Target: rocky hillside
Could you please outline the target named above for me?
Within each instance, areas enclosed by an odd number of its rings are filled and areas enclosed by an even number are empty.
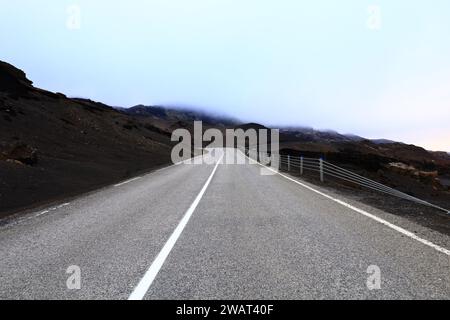
[[[0,215],[8,214],[24,207],[73,195],[124,179],[138,172],[168,163],[171,147],[170,134],[155,127],[148,121],[127,115],[101,103],[82,99],[71,99],[62,94],[57,94],[33,87],[31,81],[27,79],[24,72],[4,62],[0,62]]]
[[[213,127],[222,130],[229,128],[265,128],[256,123],[242,124],[237,120],[191,110],[139,105],[131,108],[113,108],[107,105],[86,99],[68,98],[64,94],[51,92],[34,87],[24,72],[7,63],[0,61],[0,217],[28,207],[71,196],[125,179],[138,173],[169,163],[172,144],[170,140],[171,132],[178,127],[193,131],[193,120],[203,120],[203,130]],[[368,140],[358,136],[344,135],[331,131],[319,131],[308,128],[283,128],[280,134],[280,152],[311,157],[321,157],[414,195],[428,199],[449,199],[450,171],[450,155],[444,152],[430,152],[420,147],[384,140]]]
[[[154,120],[161,120],[167,123],[185,122],[202,121],[210,126],[221,127],[232,127],[240,122],[236,119],[218,115],[214,115],[203,111],[180,108],[156,106],[137,105],[129,108],[117,108],[126,114],[142,118],[150,118]]]

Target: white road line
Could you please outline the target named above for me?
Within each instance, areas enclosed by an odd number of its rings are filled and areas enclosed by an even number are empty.
[[[129,183],[136,180],[140,179],[142,177],[138,176],[140,177],[136,177],[125,181],[114,185],[116,187]]]
[[[49,212],[49,210],[45,210],[41,212],[34,216],[36,217],[40,216]]]
[[[71,203],[64,203],[55,207],[50,208],[39,213],[34,216],[35,217],[38,217],[47,213],[51,212],[69,205]],[[32,218],[33,218],[33,217],[29,217]]]
[[[68,203],[64,203],[55,207],[52,207],[37,213],[32,213],[23,218],[18,218],[18,219],[7,224],[6,225],[6,226],[10,226],[19,224],[30,220],[41,216],[48,213],[56,210],[66,206],[70,205],[69,201]]]
[[[196,159],[207,155],[209,154],[203,154],[196,156],[176,163],[173,165],[186,164],[193,164]]]
[[[197,158],[205,156],[206,155],[198,155],[198,156],[181,161],[177,162],[162,168],[152,171],[145,175],[150,175],[173,167],[176,166],[183,164],[190,164],[189,161],[192,161]]]
[[[333,201],[350,209],[359,213],[380,223],[390,228],[399,232],[404,235],[413,239],[438,251],[447,255],[450,256],[450,250],[437,245],[432,242],[425,239],[419,237],[413,233],[405,229],[391,223],[364,210],[358,208],[352,205],[341,200],[328,195],[305,184],[298,181],[271,168],[260,163],[257,163],[260,165],[301,186]],[[248,156],[244,154],[244,156],[251,160]],[[242,153],[243,155],[242,151],[238,150]]]
[[[205,155],[198,155],[198,156],[181,161],[165,167],[152,171],[145,175],[149,175],[162,171],[181,164],[189,164],[189,161],[193,161],[195,159],[199,157],[203,157]],[[144,176],[139,176],[134,178],[133,178],[114,185],[114,187],[117,187],[131,182],[142,178]]]
[[[70,203],[69,202],[60,205],[56,207],[50,208],[39,213],[35,214],[34,213],[30,216],[25,218],[17,218],[18,220],[8,223],[8,225],[15,225],[29,220],[38,217],[56,209],[58,209],[69,205]],[[145,176],[150,175],[159,172],[181,164],[189,164],[189,161],[192,161],[197,158],[202,157],[206,155],[201,154],[197,156],[181,161],[165,167],[152,171],[146,174],[145,175]],[[114,185],[112,186],[117,187],[126,184],[139,179],[143,178],[144,176],[140,176],[122,182]]]
[[[147,292],[162,266],[191,217],[212,179],[217,169],[217,168],[223,157],[223,154],[217,162],[212,172],[199,193],[183,217],[174,231],[152,263],[134,290],[129,297],[128,300],[142,300]]]

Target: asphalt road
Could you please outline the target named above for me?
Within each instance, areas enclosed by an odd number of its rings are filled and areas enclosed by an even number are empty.
[[[300,299],[450,299],[450,253],[446,248],[406,233],[396,225],[387,225],[350,207],[332,200],[281,175],[261,175],[259,164],[223,164],[223,160],[216,164],[179,164],[98,191],[64,204],[30,213],[0,228],[0,299]],[[65,272],[72,265],[79,266],[81,273],[81,289],[68,289],[66,281],[72,275]],[[380,270],[379,290],[377,284],[375,270]]]

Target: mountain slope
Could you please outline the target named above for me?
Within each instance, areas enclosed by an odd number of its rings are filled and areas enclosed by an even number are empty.
[[[145,121],[122,113],[106,105],[83,99],[73,99],[33,87],[22,71],[4,62],[0,62],[0,216],[37,203],[58,199],[96,188],[128,177],[139,171],[168,163],[171,147],[170,134],[160,130]]]
[[[64,94],[51,92],[34,87],[24,72],[7,63],[0,61],[0,217],[19,211],[27,207],[71,196],[125,179],[138,173],[169,163],[171,149],[174,143],[169,140],[174,129],[185,128],[192,132],[194,119],[203,121],[203,130],[213,127],[223,131],[227,128],[258,129],[267,128],[259,124],[253,123],[243,124],[234,119],[212,115],[201,111],[140,105],[129,108],[113,108],[107,105],[86,99],[68,98]],[[431,152],[416,146],[384,140],[369,140],[353,135],[343,135],[333,131],[320,131],[309,128],[285,128],[280,131],[280,153],[323,158],[419,197],[441,199],[449,198],[450,176],[450,155],[444,152]]]

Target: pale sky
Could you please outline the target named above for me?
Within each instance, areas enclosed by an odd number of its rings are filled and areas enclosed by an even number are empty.
[[[0,58],[24,70],[36,86],[74,96],[86,97],[116,106],[130,107],[137,104],[194,106],[249,121],[272,125],[309,126],[319,129],[331,129],[344,133],[351,133],[370,138],[386,138],[419,145],[431,150],[450,150],[450,1],[446,0],[341,0],[279,0],[131,0],[127,1],[85,0],[71,1],[55,0],[0,0]]]

